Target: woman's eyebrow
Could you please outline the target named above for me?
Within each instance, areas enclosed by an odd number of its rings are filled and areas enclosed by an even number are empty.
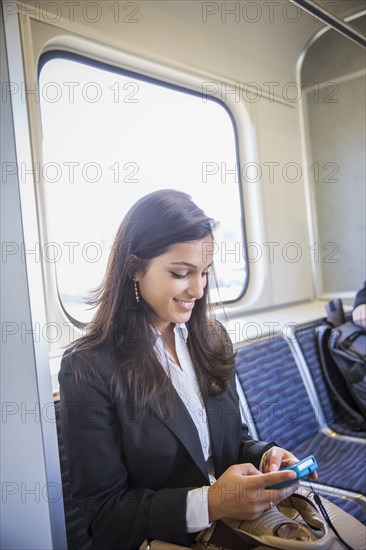
[[[180,265],[193,268],[197,269],[196,268],[198,267],[192,264],[187,262],[182,261],[180,262],[171,262],[170,266],[171,265]]]
[[[171,262],[170,265],[172,265],[190,267],[194,269],[197,269],[197,266],[188,262],[180,261],[182,262]],[[213,262],[212,262],[206,267],[208,268],[212,266],[213,264]]]

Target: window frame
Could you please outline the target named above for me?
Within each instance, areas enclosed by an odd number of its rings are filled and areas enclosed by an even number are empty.
[[[118,75],[123,75],[129,78],[134,78],[138,80],[174,91],[187,94],[197,98],[203,98],[203,93],[182,85],[174,84],[162,79],[157,76],[150,76],[143,72],[139,72],[114,64],[110,61],[94,59],[85,54],[77,53],[61,49],[52,49],[41,54],[38,61],[37,70],[37,79],[39,83],[42,68],[51,60],[60,59],[83,63],[91,67],[106,71]],[[236,164],[236,175],[239,198],[239,207],[242,221],[241,228],[241,237],[244,251],[247,243],[245,215],[244,208],[244,198],[241,174],[241,164],[239,152],[238,133],[236,122],[234,116],[226,103],[216,97],[208,96],[206,101],[212,101],[221,106],[229,117],[233,130]],[[67,311],[61,299],[57,278],[57,270],[55,265],[55,279],[57,302],[63,314],[71,324],[82,331],[89,323],[77,319]],[[222,303],[224,306],[228,305],[239,304],[246,292],[249,284],[250,276],[250,262],[246,261],[245,268],[247,275],[243,282],[241,293],[235,299],[218,302],[211,302],[215,308]],[[46,211],[44,213],[45,218],[44,222],[47,228],[48,223]],[[40,120],[42,125],[41,108],[40,110]],[[243,254],[243,262],[245,258]]]

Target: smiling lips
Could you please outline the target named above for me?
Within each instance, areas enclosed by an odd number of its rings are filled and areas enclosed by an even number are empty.
[[[193,309],[195,302],[195,300],[191,301],[187,301],[181,300],[174,298],[174,300],[180,307],[186,311],[190,311]]]

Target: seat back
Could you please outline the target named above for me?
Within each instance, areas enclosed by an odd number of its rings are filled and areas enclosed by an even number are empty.
[[[342,420],[342,416],[336,407],[328,389],[321,367],[320,361],[320,357],[316,340],[316,329],[321,323],[321,319],[310,324],[298,327],[294,332],[295,337],[299,345],[309,370],[316,389],[317,394],[321,403],[326,424],[330,426]]]
[[[236,372],[246,398],[259,438],[266,441],[274,440],[279,445],[291,450],[308,438],[319,432],[319,425],[298,369],[288,344],[281,336],[277,336],[243,346],[238,349],[236,361]]]

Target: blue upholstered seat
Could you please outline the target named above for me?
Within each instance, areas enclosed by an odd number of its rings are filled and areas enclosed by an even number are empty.
[[[319,464],[319,483],[359,493],[366,495],[366,446],[357,442],[337,440],[329,437],[320,431],[315,411],[310,401],[288,343],[279,336],[243,346],[238,351],[236,362],[237,375],[247,401],[260,440],[273,440],[301,458],[314,453]],[[357,518],[366,523],[366,516],[358,504],[340,499]]]

